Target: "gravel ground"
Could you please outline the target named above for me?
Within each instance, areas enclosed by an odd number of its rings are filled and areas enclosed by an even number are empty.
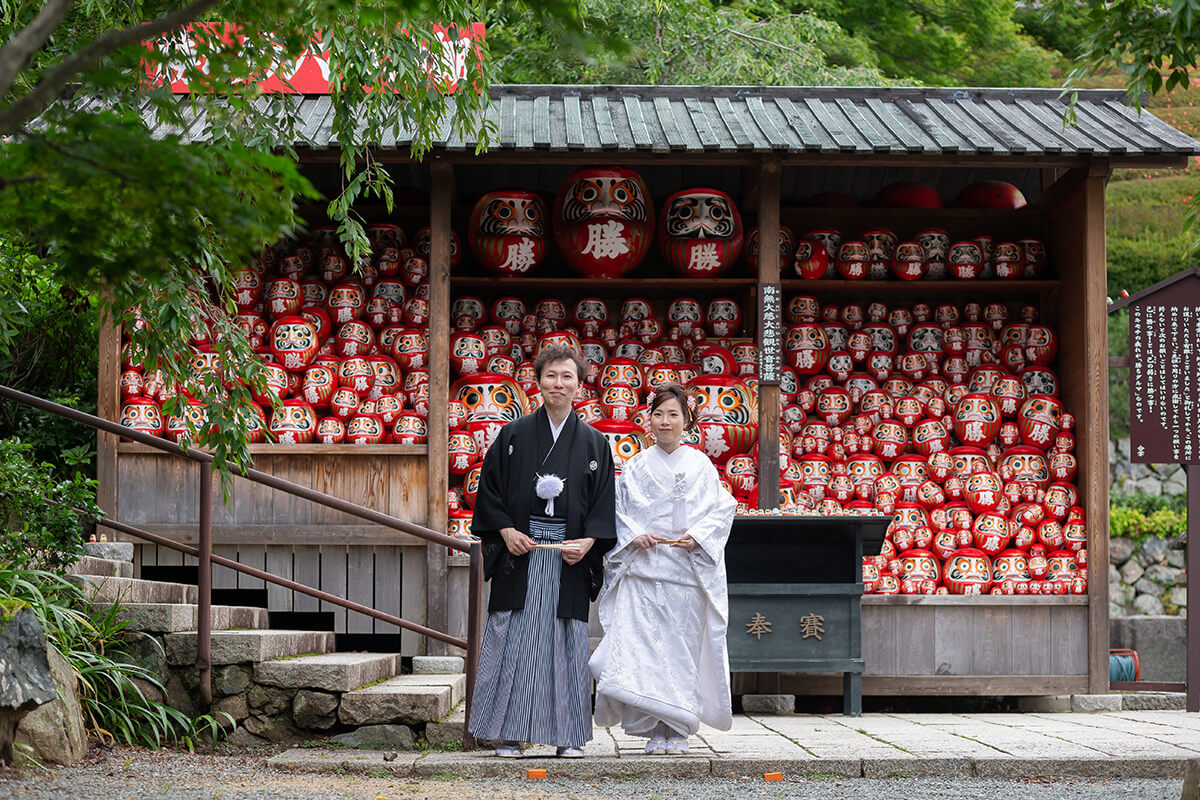
[[[661,779],[543,780],[405,779],[359,776],[299,775],[267,768],[263,762],[277,750],[210,756],[118,748],[92,751],[87,761],[51,772],[0,773],[0,800],[243,800],[275,798],[282,800],[473,800],[623,800],[635,798],[647,800],[751,800],[789,798],[811,798],[822,800],[934,800],[966,798],[1017,800],[1174,800],[1180,796],[1181,780],[995,779],[936,778],[871,780],[867,779],[799,779],[777,783],[746,779]]]

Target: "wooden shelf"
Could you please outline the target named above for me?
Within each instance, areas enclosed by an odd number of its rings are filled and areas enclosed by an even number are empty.
[[[261,443],[248,445],[251,455],[294,456],[312,455],[335,456],[349,455],[354,456],[426,456],[429,448],[425,445],[366,445],[344,444],[333,445],[313,444],[282,444]],[[133,442],[123,442],[118,445],[118,452],[124,454],[163,455],[167,454],[151,446]]]
[[[1023,221],[1036,222],[1045,211],[1035,204],[1016,209],[987,209],[953,208],[928,209],[920,208],[888,208],[866,207],[850,208],[810,206],[781,206],[781,215],[821,218],[836,217],[858,222],[868,227],[875,227],[874,223],[883,220],[908,222],[936,227],[939,221],[969,221],[982,220],[990,222],[1012,222]]]
[[[644,291],[670,290],[688,293],[715,291],[732,291],[754,287],[757,279],[744,277],[699,279],[678,277],[628,277],[611,279],[570,276],[542,277],[535,276],[525,277],[474,276],[456,275],[451,277],[451,289],[477,291],[491,289],[516,292],[529,290]]]
[[[993,595],[989,594],[975,595],[886,595],[871,594],[862,596],[863,605],[900,606],[979,606],[984,605],[1005,606],[1088,606],[1088,595]]]
[[[993,295],[999,292],[1009,294],[1030,294],[1059,290],[1059,280],[917,280],[913,281],[893,280],[855,280],[833,279],[808,280],[796,278],[781,279],[782,288],[786,291],[800,291],[818,293],[869,294],[891,293],[912,294],[934,294]]]

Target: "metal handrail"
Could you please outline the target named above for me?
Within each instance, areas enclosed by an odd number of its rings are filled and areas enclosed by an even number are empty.
[[[475,745],[469,731],[472,697],[478,665],[481,637],[481,611],[483,568],[481,543],[454,537],[285,480],[264,472],[227,463],[230,472],[240,477],[389,528],[416,536],[434,544],[470,553],[467,637],[463,639],[353,602],[305,585],[212,554],[212,468],[200,469],[199,537],[195,548],[131,526],[108,517],[98,519],[97,524],[198,557],[197,655],[195,665],[199,673],[201,694],[205,704],[211,704],[211,568],[214,563],[357,612],[466,650],[466,703],[463,747],[468,750]],[[212,454],[128,428],[117,423],[0,384],[0,397],[121,437],[145,444],[169,455],[182,457],[209,467],[214,459]]]

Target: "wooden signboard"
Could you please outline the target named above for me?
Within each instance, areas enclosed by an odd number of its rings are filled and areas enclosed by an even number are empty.
[[[1188,594],[1195,598],[1200,592],[1200,268],[1192,267],[1112,305],[1109,312],[1129,307],[1130,427],[1132,461],[1146,463],[1176,463],[1186,465],[1188,484],[1187,523],[1188,537],[1186,565]],[[1188,712],[1200,712],[1200,614],[1190,614],[1187,621],[1186,691]]]
[[[1200,269],[1192,268],[1113,305],[1113,309],[1128,306],[1130,311],[1129,344],[1131,400],[1131,454],[1133,462],[1200,464]]]

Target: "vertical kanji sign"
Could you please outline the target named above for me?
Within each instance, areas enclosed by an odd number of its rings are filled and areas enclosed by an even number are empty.
[[[1200,268],[1192,267],[1112,305],[1109,312],[1129,308],[1130,433],[1132,461],[1143,463],[1174,463],[1186,465],[1188,480],[1188,538],[1186,562],[1188,595],[1200,596]],[[1200,614],[1188,614],[1186,644],[1187,653],[1185,685],[1188,711],[1200,712]]]

